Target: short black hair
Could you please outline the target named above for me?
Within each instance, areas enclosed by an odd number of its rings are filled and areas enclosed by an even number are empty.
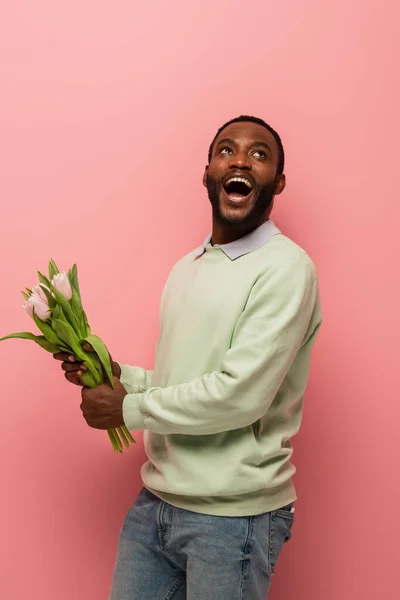
[[[283,173],[285,164],[285,155],[283,145],[280,137],[278,133],[268,124],[263,120],[257,117],[246,115],[242,115],[230,120],[219,128],[211,143],[209,148],[208,159],[208,163],[210,163],[212,158],[213,147],[216,139],[223,130],[230,125],[237,122],[252,122],[260,125],[264,127],[271,132],[275,139],[277,144],[279,153],[278,160],[277,175],[281,175]]]

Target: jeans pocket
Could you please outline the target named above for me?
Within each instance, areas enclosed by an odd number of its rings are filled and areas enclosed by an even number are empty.
[[[272,512],[270,518],[269,554],[269,565],[270,575],[273,575],[275,571],[277,561],[284,544],[290,540],[292,535],[291,531],[294,520],[294,513],[289,510],[283,509],[279,509]]]

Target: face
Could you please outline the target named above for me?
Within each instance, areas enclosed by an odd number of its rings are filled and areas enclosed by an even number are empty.
[[[228,228],[243,228],[243,226],[257,226],[268,219],[272,209],[274,196],[282,192],[285,186],[285,175],[276,176],[279,156],[278,147],[274,137],[266,128],[258,124],[250,122],[238,122],[230,125],[223,130],[214,142],[212,158],[205,172],[203,182],[207,189],[213,212],[214,219],[221,225]]]

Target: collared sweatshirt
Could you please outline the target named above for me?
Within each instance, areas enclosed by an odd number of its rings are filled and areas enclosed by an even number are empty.
[[[306,253],[268,221],[250,235],[226,246],[212,246],[209,242],[184,257],[173,267],[162,294],[160,309],[160,328],[153,371],[121,364],[121,381],[128,393],[122,403],[125,425],[132,431],[144,430],[144,447],[148,459],[141,471],[144,486],[160,498],[174,506],[200,513],[224,516],[256,515],[282,507],[297,499],[292,479],[295,469],[292,462],[292,438],[299,430],[313,344],[321,322],[321,314],[315,265]]]

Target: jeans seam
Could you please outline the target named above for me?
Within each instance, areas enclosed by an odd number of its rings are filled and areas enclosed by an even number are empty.
[[[291,512],[284,510],[280,509],[275,511],[275,514],[280,517],[290,522],[291,523],[293,523],[294,519],[294,513],[289,513]]]
[[[240,594],[240,600],[244,600],[244,589],[249,568],[251,559],[250,555],[253,539],[253,535],[256,516],[249,516],[247,523],[248,523],[247,532],[245,543],[243,547],[243,553],[242,572]]]
[[[185,576],[181,575],[176,581],[167,594],[164,599],[165,600],[172,600],[174,595],[179,589],[184,582],[185,580]]]
[[[268,572],[269,576],[272,576],[273,572],[272,561],[272,554],[273,550],[272,546],[273,532],[273,513],[269,513],[269,525],[268,546]]]
[[[166,547],[168,541],[171,534],[171,526],[168,527],[165,516],[167,512],[169,507],[165,502],[161,502],[158,510],[157,519],[157,527],[159,539],[159,545],[161,550],[164,551]]]

